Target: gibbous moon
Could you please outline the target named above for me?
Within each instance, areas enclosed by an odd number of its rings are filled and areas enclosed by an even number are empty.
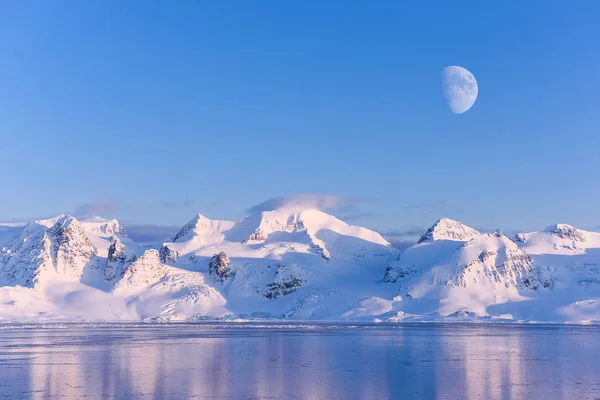
[[[458,66],[448,66],[443,69],[442,78],[442,86],[447,103],[451,111],[456,114],[462,114],[471,108],[477,99],[478,93],[478,84],[473,74],[465,68]]]

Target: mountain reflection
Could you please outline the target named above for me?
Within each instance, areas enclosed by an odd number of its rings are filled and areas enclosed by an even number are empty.
[[[187,324],[178,326],[36,329],[3,329],[0,338],[0,374],[3,378],[0,397],[41,399],[55,396],[68,398],[263,399],[342,399],[457,398],[472,399],[557,398],[568,399],[600,396],[600,327],[470,325],[418,325],[342,327],[316,326],[301,328],[287,326],[283,328]]]

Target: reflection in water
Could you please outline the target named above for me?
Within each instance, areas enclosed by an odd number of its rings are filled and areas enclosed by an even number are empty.
[[[0,397],[41,399],[56,396],[69,398],[264,399],[393,399],[406,398],[523,399],[538,398],[555,399],[600,398],[600,327],[474,325],[387,325],[350,327],[318,325],[309,327],[257,327],[250,325],[199,325],[187,324],[168,326],[83,328],[74,326],[28,329],[0,325]]]

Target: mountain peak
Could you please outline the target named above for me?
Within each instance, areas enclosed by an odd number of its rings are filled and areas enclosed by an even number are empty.
[[[480,235],[480,232],[457,221],[447,218],[441,218],[431,227],[427,231],[419,240],[418,243],[428,242],[438,240],[466,241],[471,239],[476,236]]]
[[[122,238],[127,238],[128,236],[125,230],[116,219],[109,220],[101,217],[89,217],[80,220],[86,231],[103,236],[116,236]]]
[[[73,221],[77,221],[74,217],[68,214],[60,214],[53,218],[46,219],[34,221],[36,222],[34,223],[50,228],[57,224],[60,226],[66,227]]]
[[[549,226],[544,230],[548,233],[556,235],[561,238],[566,239],[571,239],[576,241],[580,241],[582,242],[586,240],[584,233],[580,230],[570,225],[557,223]]]
[[[223,237],[222,232],[232,228],[236,222],[228,221],[212,220],[199,213],[198,213],[185,225],[177,233],[171,240],[173,242],[183,241],[195,237],[200,237],[204,243],[208,240],[214,240],[221,241]]]
[[[86,235],[86,231],[82,223],[75,218],[69,215],[65,214],[54,219],[55,222],[47,231],[49,235],[58,237],[62,239],[67,237],[63,235],[69,236],[68,240],[74,239],[83,241],[91,245],[91,243]],[[71,235],[75,235],[74,237],[70,237]]]

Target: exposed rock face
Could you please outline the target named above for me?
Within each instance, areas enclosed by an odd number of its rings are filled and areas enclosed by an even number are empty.
[[[492,234],[479,236],[463,244],[462,248],[481,248],[477,258],[460,266],[459,274],[451,281],[453,285],[465,287],[476,286],[481,282],[492,282],[506,288],[527,289],[536,290],[541,287],[549,287],[549,282],[541,276],[538,268],[531,257],[503,235],[497,232]],[[464,251],[465,255],[470,253]]]
[[[310,246],[315,249],[316,249],[316,251],[321,257],[327,261],[330,261],[331,259],[331,255],[329,251],[321,245],[314,245],[314,244]]]
[[[212,278],[221,283],[225,283],[233,274],[233,272],[231,269],[231,263],[229,258],[225,252],[220,252],[212,257],[209,262],[209,273]]]
[[[265,241],[267,236],[264,234],[260,228],[258,228],[251,234],[250,234],[248,238],[244,241],[245,243],[252,242],[261,242]]]
[[[125,246],[122,243],[118,238],[113,236],[111,245],[108,250],[108,255],[107,260],[109,263],[116,262],[124,262],[126,258],[124,251]]]
[[[432,227],[428,229],[426,233],[419,239],[418,243],[428,242],[438,240],[443,240],[464,241],[469,240],[478,235],[480,235],[480,232],[463,224],[453,220],[445,218],[442,218],[435,223]]]
[[[394,283],[398,280],[399,276],[399,271],[392,267],[393,266],[388,266],[384,274],[384,279],[383,277],[384,282],[389,283]]]
[[[464,310],[461,310],[457,311],[448,315],[448,317],[465,317],[472,318],[477,316],[477,314],[476,313]]]
[[[108,250],[107,264],[104,273],[104,278],[109,281],[121,275],[123,272],[124,265],[127,259],[127,256],[125,252],[125,247],[119,238],[115,236],[112,236],[112,242]]]
[[[400,279],[401,279],[412,273],[416,273],[417,271],[411,269],[403,268],[396,268],[389,265],[386,270],[384,275],[384,279],[383,279],[385,283],[394,283]]]
[[[329,261],[331,260],[331,256],[330,252],[326,249],[322,247],[319,247],[320,251],[321,257],[327,261]]]
[[[156,282],[162,279],[166,274],[166,268],[160,261],[160,256],[158,251],[154,249],[150,249],[145,251],[141,256],[130,263],[126,266],[122,277],[115,285],[115,289],[139,289],[144,288],[148,285]]]
[[[104,272],[104,276],[105,280],[110,281],[114,279],[117,275],[118,274],[116,270],[115,266],[111,265],[107,265]]]
[[[168,245],[164,244],[163,245],[160,250],[160,259],[162,263],[169,264],[173,264],[179,257],[179,253],[176,251],[168,247]]]
[[[399,271],[391,266],[388,266],[385,272],[383,280],[387,283],[394,283],[401,277],[400,275],[400,271]]]
[[[556,224],[550,226],[546,228],[546,232],[549,233],[554,234],[563,239],[569,239],[580,242],[586,242],[586,237],[583,232],[569,225],[565,224]]]
[[[35,286],[38,282],[40,271],[52,269],[52,261],[50,251],[52,245],[46,234],[46,228],[36,223],[29,223],[20,234],[8,243],[0,251],[0,282],[4,285],[8,285],[12,286],[17,285],[31,288]]]
[[[171,240],[172,242],[176,242],[180,239],[188,235],[189,233],[194,231],[201,220],[201,216],[199,215],[198,215],[191,220],[179,230]]]
[[[85,233],[80,223],[71,216],[63,215],[55,219],[49,228],[37,223],[31,223],[26,226],[21,233],[0,250],[0,282],[5,285],[18,285],[26,287],[34,287],[39,283],[41,274],[57,274],[64,278],[75,280],[80,280],[85,267],[98,268],[100,262],[96,256],[97,250]]]
[[[480,253],[479,257],[479,261],[482,262],[484,262],[490,258],[491,257],[496,255],[497,254],[493,251],[489,251],[485,249]]]
[[[97,250],[90,240],[87,236],[84,229],[78,221],[69,216],[65,216],[47,231],[47,235],[52,244],[51,249],[51,253],[55,268],[59,274],[79,280],[85,267],[92,259],[97,254]],[[98,267],[97,262],[90,266],[94,268]]]
[[[263,293],[263,296],[268,299],[274,299],[294,293],[298,288],[302,286],[305,281],[298,274],[293,272],[288,266],[282,265],[278,265],[275,274],[274,281],[266,285],[266,289]]]
[[[523,233],[519,233],[515,235],[515,240],[522,243],[526,243],[527,241],[526,237]]]
[[[303,280],[296,276],[290,276],[288,279],[280,282],[273,282],[268,284],[264,296],[269,299],[275,299],[279,297],[288,295],[294,292],[303,284]]]

